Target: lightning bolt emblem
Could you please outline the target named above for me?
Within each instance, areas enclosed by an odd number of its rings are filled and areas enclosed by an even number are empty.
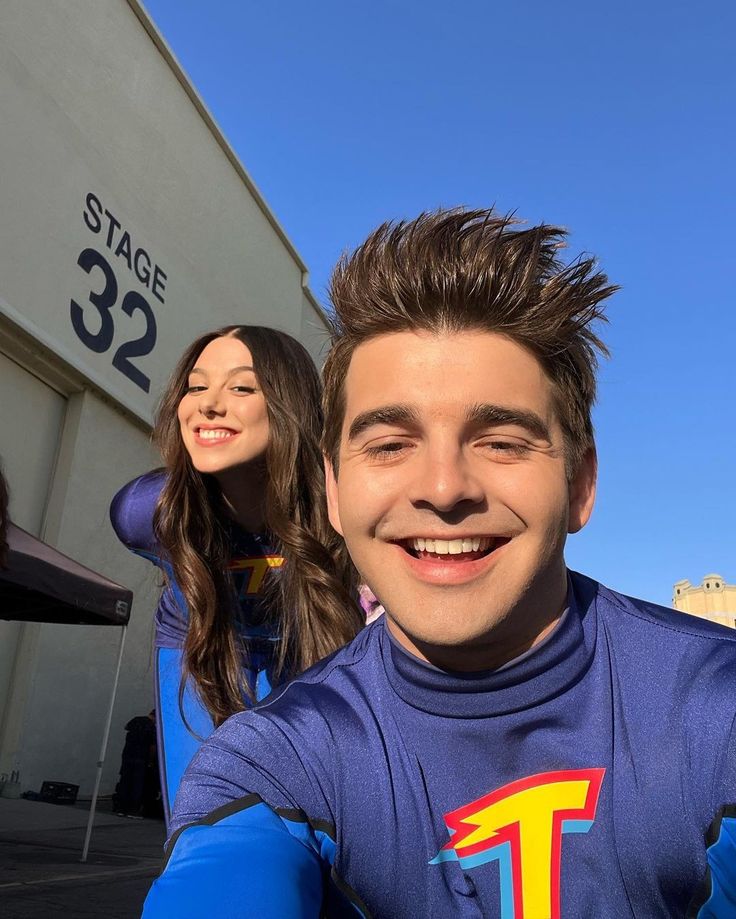
[[[267,572],[271,569],[277,569],[283,566],[285,560],[282,556],[274,555],[236,558],[231,561],[229,567],[234,573],[250,571],[249,577],[244,580],[239,594],[241,598],[248,596],[254,596],[260,593]]]
[[[586,833],[594,821],[605,768],[592,768],[541,773],[518,780],[445,815],[445,821],[452,838],[429,863],[435,864],[456,859],[463,868],[473,868],[490,861],[498,861],[501,878],[502,919],[560,919],[560,870],[563,835],[567,833]]]

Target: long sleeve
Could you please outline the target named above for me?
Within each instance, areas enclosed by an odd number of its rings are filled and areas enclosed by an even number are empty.
[[[160,472],[151,472],[136,478],[121,488],[113,498],[110,508],[110,519],[117,536],[130,550],[154,561],[158,552],[153,531],[153,517],[156,504],[164,482],[164,474]]]
[[[702,891],[686,915],[695,919],[725,919],[736,916],[736,806],[725,807],[715,820],[709,831],[707,852],[708,872]]]
[[[342,902],[340,891],[328,888],[336,847],[336,835],[329,805],[320,791],[331,783],[320,767],[321,756],[308,756],[304,746],[299,755],[280,720],[251,711],[238,714],[221,727],[198,752],[182,780],[172,818],[173,833],[167,845],[167,863],[161,877],[154,883],[146,903],[144,919],[162,919],[206,916],[269,919],[317,919],[329,904],[330,915],[360,915],[351,905]],[[311,738],[329,762],[329,745],[312,729]]]
[[[322,912],[324,870],[317,840],[309,824],[285,820],[253,795],[251,800],[241,800],[180,831],[170,844],[168,860],[164,872],[154,884],[146,901],[142,919],[200,919],[205,916],[227,919],[250,917],[261,919],[318,919]]]
[[[714,804],[717,811],[706,836],[706,855],[708,868],[705,879],[687,915],[696,919],[725,919],[736,916],[736,720],[734,720],[728,744],[721,759],[715,763],[717,775],[721,781],[715,782],[718,797]]]

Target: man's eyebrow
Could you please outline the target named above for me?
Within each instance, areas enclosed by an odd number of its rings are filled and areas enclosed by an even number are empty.
[[[226,376],[230,377],[238,373],[246,371],[254,372],[254,368],[249,365],[242,365],[231,369],[227,372]],[[195,367],[190,370],[190,375],[195,373],[207,376],[207,371],[201,368]]]
[[[381,407],[363,412],[356,416],[351,423],[348,432],[348,441],[352,441],[367,429],[376,425],[416,425],[418,421],[418,413],[408,405],[396,404]]]
[[[537,439],[550,441],[550,433],[548,427],[539,415],[533,412],[487,403],[480,403],[471,407],[466,414],[466,422],[475,426],[516,425],[524,428]]]

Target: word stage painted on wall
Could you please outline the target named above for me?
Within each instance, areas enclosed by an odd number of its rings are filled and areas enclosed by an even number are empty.
[[[105,285],[100,289],[96,282],[88,294],[89,306],[78,304],[73,298],[70,302],[70,319],[76,335],[85,346],[95,353],[102,354],[110,350],[116,337],[116,322],[114,309],[119,299],[121,311],[130,318],[139,311],[145,320],[144,334],[134,338],[127,337],[116,349],[112,357],[112,366],[147,393],[150,389],[150,380],[136,361],[151,354],[157,342],[157,325],[154,311],[148,299],[137,290],[130,288],[120,299],[118,280],[120,270],[125,278],[125,267],[161,304],[165,302],[167,275],[143,247],[135,247],[132,236],[93,193],[89,192],[86,197],[83,215],[84,223],[91,232],[99,237],[110,254],[103,254],[99,248],[86,247],[80,253],[76,262],[82,270]],[[127,323],[123,320],[121,334],[126,335]]]

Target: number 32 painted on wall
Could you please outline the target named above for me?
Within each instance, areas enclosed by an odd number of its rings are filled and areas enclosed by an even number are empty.
[[[88,299],[96,309],[99,316],[99,331],[92,331],[86,326],[84,309],[72,299],[70,303],[70,317],[75,332],[84,345],[96,353],[106,353],[113,343],[115,327],[111,310],[117,301],[118,286],[114,271],[106,259],[94,248],[86,248],[80,253],[77,263],[89,275],[96,266],[101,270],[105,280],[105,286],[101,292],[91,291]],[[157,337],[157,328],[154,313],[148,301],[136,291],[130,290],[125,295],[121,304],[122,311],[131,317],[138,310],[146,317],[146,330],[140,338],[125,342],[116,351],[112,359],[112,365],[134,383],[146,392],[150,391],[150,379],[129,359],[148,355],[154,349]]]

